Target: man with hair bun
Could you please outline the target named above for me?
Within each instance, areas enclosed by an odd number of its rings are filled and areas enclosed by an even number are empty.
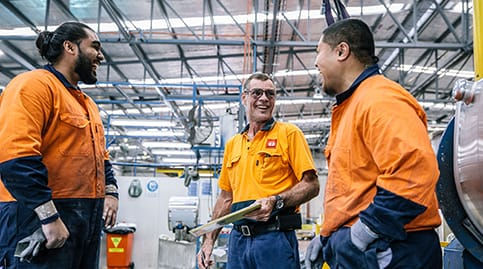
[[[97,82],[97,70],[104,57],[101,51],[101,44],[95,32],[86,25],[78,22],[68,22],[61,25],[53,32],[45,31],[39,34],[36,44],[41,56],[50,63],[42,68],[21,74],[12,79],[0,96],[0,267],[10,268],[98,268],[98,257],[102,225],[111,226],[115,224],[118,206],[118,196],[117,185],[105,146],[104,130],[97,106],[77,85],[79,81],[89,84]],[[22,253],[14,253],[19,242],[27,246]]]

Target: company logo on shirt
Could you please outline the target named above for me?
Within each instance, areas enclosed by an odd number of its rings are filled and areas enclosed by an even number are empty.
[[[277,139],[267,139],[266,148],[276,148],[277,143]]]

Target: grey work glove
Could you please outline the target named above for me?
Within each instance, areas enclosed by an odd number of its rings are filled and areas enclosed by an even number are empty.
[[[320,236],[315,236],[310,243],[306,250],[305,255],[305,269],[321,268],[324,261],[323,259],[322,248],[322,244],[320,238]]]
[[[359,220],[350,228],[351,241],[360,251],[364,252],[367,248],[367,246],[380,237],[374,232],[366,225]],[[391,248],[386,249],[386,250],[376,253],[379,266],[380,269],[386,268],[390,263],[392,259],[392,252]]]
[[[14,256],[19,257],[21,262],[25,261],[30,263],[33,257],[37,256],[41,248],[45,246],[46,239],[43,233],[41,228],[38,228],[35,232],[28,236],[20,240],[17,244]]]
[[[367,248],[367,246],[380,237],[374,232],[366,225],[359,220],[351,226],[350,231],[351,241],[360,251],[364,252]]]

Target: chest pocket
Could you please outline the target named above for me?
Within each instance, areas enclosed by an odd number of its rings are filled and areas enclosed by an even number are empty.
[[[230,182],[232,188],[236,188],[237,185],[238,187],[239,176],[240,178],[240,173],[237,173],[237,169],[239,169],[239,163],[241,156],[241,154],[237,154],[233,156],[232,155],[230,161],[228,162],[226,166]]]
[[[88,156],[91,149],[92,144],[90,138],[89,121],[85,116],[81,115],[74,114],[68,113],[62,113],[60,116],[60,122],[58,130],[59,134],[59,139],[63,140],[60,144],[59,149],[60,153],[64,156]]]
[[[266,183],[273,183],[281,179],[281,175],[284,175],[287,169],[287,162],[283,158],[282,152],[278,152],[274,151],[273,152],[265,151],[259,151],[258,154],[261,161],[261,182]]]
[[[351,154],[350,149],[341,147],[327,147],[324,152],[328,162],[328,177],[326,185],[326,195],[334,195],[336,196],[345,194],[349,189],[352,180],[351,173]]]

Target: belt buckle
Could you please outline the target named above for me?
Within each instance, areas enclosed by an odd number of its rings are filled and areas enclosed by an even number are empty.
[[[241,232],[243,236],[251,236],[251,234],[250,229],[248,225],[241,225],[240,228],[241,228]]]

